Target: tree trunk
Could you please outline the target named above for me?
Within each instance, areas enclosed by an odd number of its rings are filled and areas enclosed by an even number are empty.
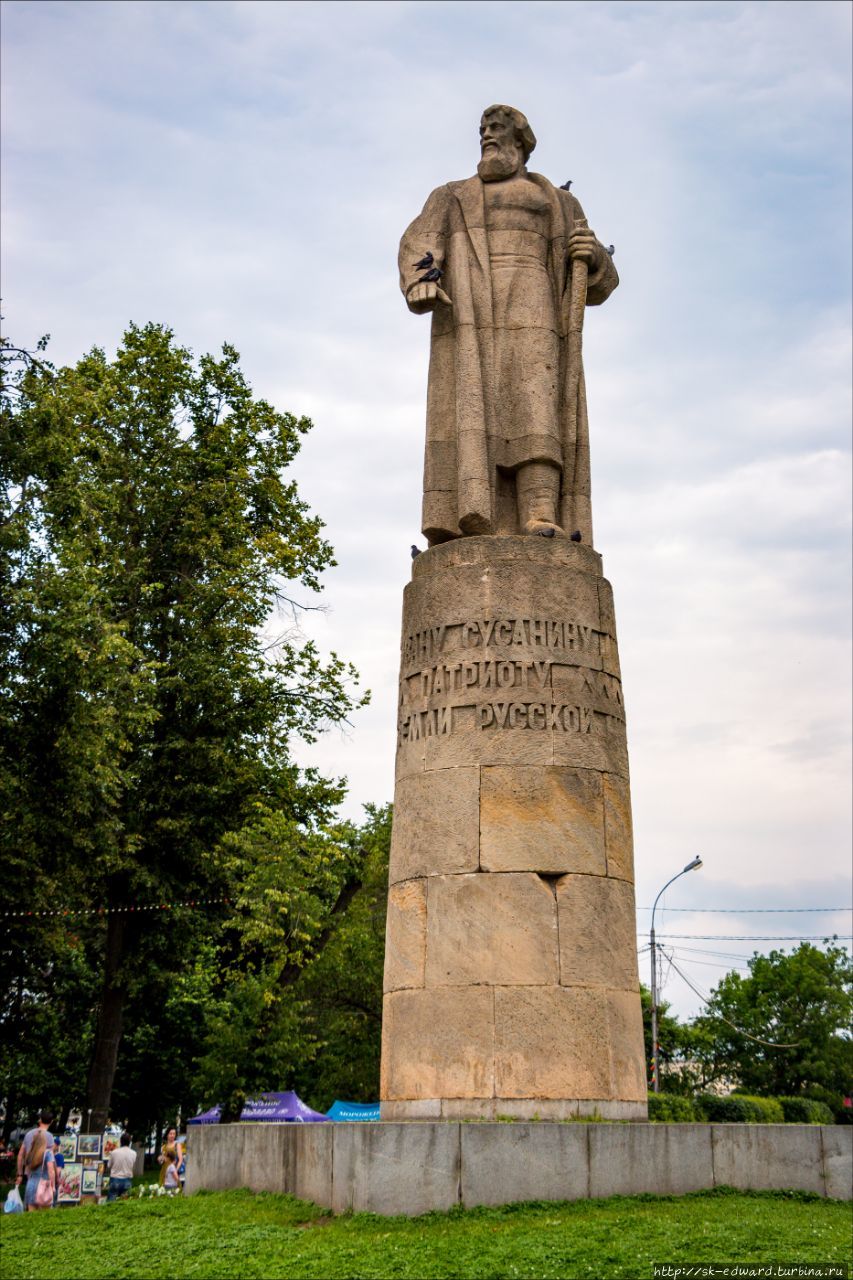
[[[10,1092],[7,1096],[6,1101],[6,1107],[2,1130],[2,1138],[4,1142],[8,1144],[11,1132],[16,1124],[17,1098],[15,1094]]]
[[[104,977],[95,1041],[87,1088],[87,1121],[91,1132],[100,1132],[107,1122],[122,1030],[125,991],[120,971],[124,955],[125,933],[125,919],[119,912],[111,912],[108,917]]]
[[[7,1095],[5,1103],[5,1115],[3,1124],[2,1135],[3,1140],[8,1143],[11,1132],[17,1125],[17,1093],[14,1089]],[[18,973],[16,985],[16,995],[11,1017],[11,1033],[13,1037],[20,1037],[21,1012],[23,1000],[24,986],[23,973]]]

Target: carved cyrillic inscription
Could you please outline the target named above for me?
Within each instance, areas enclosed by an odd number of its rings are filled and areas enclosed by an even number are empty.
[[[463,692],[467,690],[482,689],[528,688],[541,690],[550,687],[551,661],[524,660],[504,661],[490,659],[481,661],[446,663],[426,668],[410,678],[415,690],[426,698]]]
[[[467,725],[486,732],[506,730],[542,730],[568,734],[623,733],[624,715],[620,679],[601,668],[601,656],[616,648],[612,636],[580,621],[520,617],[479,619],[433,626],[408,634],[403,646],[398,728],[399,743],[409,743],[452,734],[458,727],[453,715],[468,707]]]
[[[414,712],[401,716],[399,727],[399,742],[412,742],[427,738],[446,735],[452,731],[452,709],[447,707]]]
[[[565,732],[592,733],[593,713],[591,708],[558,704],[509,702],[501,703],[483,703],[477,707],[477,723],[479,727],[549,729]]]
[[[487,702],[476,706],[475,724],[478,729],[547,729],[565,733],[590,734],[594,730],[595,714],[592,708],[571,705],[563,703]],[[453,732],[453,707],[443,707],[405,713],[401,715],[399,725],[399,742],[414,742],[433,737],[444,736]]]
[[[411,633],[405,637],[403,648],[403,668],[407,673],[414,667],[435,663],[439,657],[451,651],[495,647],[526,647],[530,649],[544,649],[563,654],[607,654],[613,641],[610,635],[580,621],[522,617],[516,618],[478,619],[433,627]]]
[[[519,618],[515,619],[478,620],[461,624],[461,637],[463,647],[498,645],[540,646],[565,650],[589,648],[592,642],[593,629],[579,622],[563,622],[544,619]]]
[[[404,665],[409,666],[419,663],[432,661],[442,652],[447,626],[440,626],[417,632],[406,637],[404,644]]]

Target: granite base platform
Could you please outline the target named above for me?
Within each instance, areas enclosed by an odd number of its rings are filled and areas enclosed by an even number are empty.
[[[187,1192],[242,1188],[291,1194],[332,1210],[412,1215],[461,1206],[494,1205],[533,1200],[555,1201],[647,1193],[677,1195],[724,1185],[746,1190],[801,1190],[836,1199],[853,1200],[853,1127],[786,1125],[514,1122],[510,1123],[429,1121],[337,1124],[229,1125],[192,1128],[188,1136]]]

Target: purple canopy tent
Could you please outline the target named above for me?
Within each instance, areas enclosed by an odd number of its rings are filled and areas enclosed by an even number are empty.
[[[220,1122],[222,1109],[219,1104],[209,1109],[190,1119],[187,1124],[215,1124]]]
[[[315,1122],[326,1121],[328,1117],[311,1109],[299,1099],[295,1092],[268,1092],[253,1100],[248,1101],[243,1108],[240,1117],[240,1122]]]

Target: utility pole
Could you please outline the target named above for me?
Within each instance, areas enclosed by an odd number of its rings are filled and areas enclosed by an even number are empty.
[[[658,1035],[658,1007],[656,941],[654,924],[656,907],[659,899],[668,887],[678,878],[688,872],[703,866],[701,858],[697,856],[666,883],[655,898],[652,910],[650,932],[651,974],[651,1021],[653,1064],[653,1093],[660,1093],[660,1069]]]

